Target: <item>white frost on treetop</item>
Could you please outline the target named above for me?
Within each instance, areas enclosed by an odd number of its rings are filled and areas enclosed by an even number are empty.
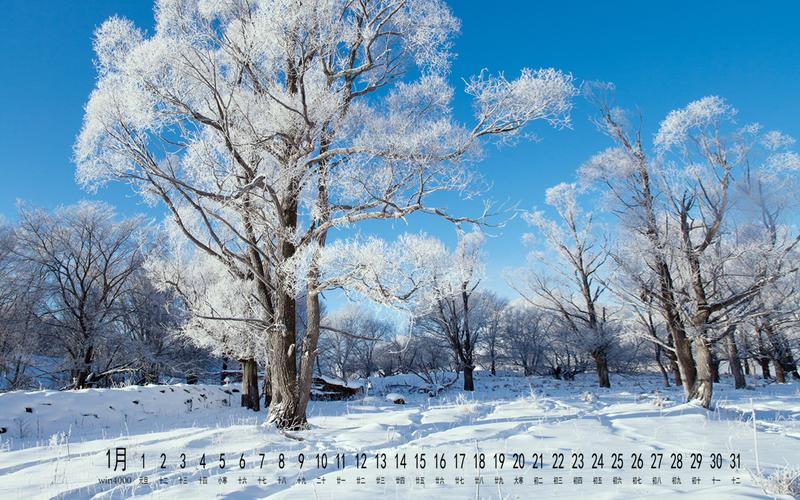
[[[619,147],[610,147],[596,154],[581,166],[578,171],[578,178],[582,184],[589,184],[599,180],[624,178],[634,174],[638,170],[639,166],[634,158],[625,150]]]
[[[795,143],[795,139],[787,134],[777,130],[772,130],[763,134],[761,138],[761,143],[763,147],[769,151],[778,151],[790,147]]]
[[[481,130],[492,131],[503,131],[515,133],[526,123],[533,120],[544,120],[556,127],[568,127],[570,123],[570,112],[572,108],[572,99],[577,93],[573,76],[552,68],[533,70],[526,68],[521,71],[519,79],[508,81],[502,72],[496,76],[490,74],[485,70],[468,81],[465,91],[475,98],[476,117],[479,122]]]
[[[684,142],[693,128],[705,128],[713,125],[721,120],[732,118],[737,113],[736,109],[727,104],[723,98],[715,96],[708,96],[692,102],[682,109],[671,111],[661,123],[654,142],[657,147],[667,149]]]

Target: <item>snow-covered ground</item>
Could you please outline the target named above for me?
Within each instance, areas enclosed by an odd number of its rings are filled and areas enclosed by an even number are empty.
[[[567,382],[543,378],[493,377],[477,373],[475,394],[465,394],[454,386],[435,397],[411,391],[403,385],[414,377],[373,380],[368,396],[351,401],[312,402],[309,411],[312,430],[285,435],[262,425],[265,414],[241,410],[234,387],[172,385],[69,392],[14,392],[0,395],[0,498],[123,498],[134,494],[171,498],[223,497],[228,498],[486,498],[583,497],[592,498],[663,497],[685,492],[708,498],[763,497],[751,474],[758,469],[765,473],[800,465],[800,383],[764,385],[753,379],[754,390],[733,391],[727,379],[715,387],[716,410],[710,412],[682,403],[679,388],[662,389],[656,376],[613,376],[611,390],[598,390],[591,375]],[[118,447],[126,449],[126,469],[113,471]],[[403,396],[406,404],[398,406],[385,398],[390,392]],[[732,455],[740,457],[741,469],[730,469]],[[563,469],[553,467],[562,455]],[[662,456],[660,468],[650,467]],[[198,464],[205,453],[205,467]]]

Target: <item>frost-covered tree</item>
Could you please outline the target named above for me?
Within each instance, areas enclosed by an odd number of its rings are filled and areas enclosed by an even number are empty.
[[[14,255],[17,244],[12,226],[0,223],[0,282],[3,286],[0,290],[0,388],[14,390],[30,385],[32,378],[31,369],[39,337],[37,333],[39,326],[31,307],[35,301],[37,289],[33,284],[37,282],[38,276],[30,272],[30,267],[26,266]]]
[[[524,376],[544,374],[545,359],[557,326],[557,320],[553,314],[524,302],[517,302],[509,305],[502,311],[500,321],[499,349],[504,362],[515,368],[521,370]]]
[[[737,199],[732,216],[735,222],[736,242],[750,250],[737,261],[734,276],[750,276],[755,264],[767,260],[777,258],[799,263],[800,257],[796,248],[784,254],[783,250],[792,236],[790,222],[797,219],[800,198],[797,172],[800,168],[800,155],[786,149],[794,145],[794,139],[778,131],[769,131],[756,137],[768,157],[762,166],[748,164],[732,190]],[[773,363],[777,382],[785,382],[785,374],[790,373],[796,378],[800,377],[790,337],[797,324],[796,312],[799,290],[797,274],[780,277],[765,286],[752,298],[761,314],[750,321],[752,328],[738,328],[751,332],[755,338],[750,344],[763,348],[760,352]],[[731,335],[726,340],[729,352],[738,352],[735,336]],[[731,276],[727,281],[736,281]]]
[[[642,141],[640,128],[632,125],[623,111],[613,106],[610,92],[614,89],[604,84],[587,88],[589,98],[597,105],[600,115],[597,121],[598,127],[613,140],[616,146],[598,153],[579,169],[578,176],[585,183],[598,182],[608,190],[609,195],[620,208],[619,213],[620,225],[629,241],[625,246],[625,254],[616,260],[621,264],[633,260],[631,276],[636,276],[636,269],[646,269],[653,273],[653,280],[645,279],[636,290],[655,285],[652,291],[671,337],[686,397],[691,395],[697,375],[690,340],[686,332],[684,321],[677,308],[676,290],[666,245],[670,235],[665,232],[658,212],[660,196],[659,186],[653,178],[652,160]]]
[[[671,337],[686,397],[692,393],[696,377],[696,370],[689,337],[682,317],[677,308],[677,293],[666,247],[670,235],[666,234],[659,215],[660,192],[653,171],[653,160],[642,141],[640,128],[631,124],[623,110],[613,106],[611,94],[614,88],[609,85],[586,86],[588,97],[597,105],[600,115],[596,122],[598,126],[616,145],[595,155],[579,169],[578,176],[585,183],[597,183],[606,189],[616,206],[621,207],[618,212],[621,227],[625,229],[623,238],[627,238],[625,258],[616,259],[618,263],[634,271],[627,274],[635,278],[637,270],[646,269],[652,273],[653,279],[645,278],[642,287],[633,287],[637,291],[648,284],[656,286],[652,291]]]
[[[763,236],[751,241],[730,241],[725,232],[732,230],[730,208],[733,203],[732,186],[735,179],[748,168],[787,168],[787,163],[797,164],[797,155],[788,150],[789,143],[767,148],[763,157],[759,155],[760,146],[769,144],[757,125],[738,126],[734,120],[737,111],[720,98],[712,96],[691,103],[686,107],[669,113],[662,122],[654,141],[659,154],[660,175],[664,180],[668,214],[678,236],[671,241],[688,299],[679,302],[693,338],[698,376],[692,395],[706,407],[710,406],[715,368],[711,345],[726,337],[742,318],[767,313],[753,300],[768,285],[789,273],[797,272],[796,262],[791,259],[797,239],[785,233],[778,241],[770,241],[766,258],[757,260],[753,258],[762,253],[755,248],[762,246]],[[751,270],[745,275],[733,271],[743,259]]]
[[[354,374],[368,379],[377,369],[376,349],[379,344],[387,342],[395,331],[394,327],[389,321],[381,319],[362,305],[351,304],[323,318],[319,351],[320,363],[328,372],[345,382]]]
[[[616,266],[604,280],[614,298],[622,307],[620,322],[622,337],[635,344],[642,340],[651,343],[652,358],[662,375],[666,387],[670,386],[667,371],[671,372],[676,385],[682,385],[681,374],[672,338],[660,309],[657,297],[657,277],[647,264],[647,260],[642,253],[642,248],[647,249],[647,245],[636,239],[631,240],[631,235],[628,228],[623,223],[618,229],[618,241],[610,246],[609,254]]]
[[[132,183],[146,199],[163,201],[188,240],[239,278],[250,277],[262,321],[269,325],[270,363],[273,397],[269,420],[282,428],[304,428],[320,322],[320,260],[332,229],[374,219],[396,219],[421,211],[457,221],[442,208],[429,205],[429,194],[465,188],[472,176],[463,161],[475,157],[482,139],[515,137],[531,122],[540,120],[558,127],[567,125],[574,89],[571,76],[552,69],[522,71],[516,80],[485,72],[468,80],[466,91],[474,98],[475,122],[464,126],[452,118],[453,90],[447,81],[452,56],[451,39],[459,24],[442,0],[311,0],[276,0],[212,2],[193,0],[158,0],[154,33],[148,36],[127,20],[112,17],[98,29],[95,38],[98,80],[86,106],[84,125],[75,146],[78,180],[91,188],[115,178]],[[303,294],[309,320],[303,344],[299,347],[295,320],[296,296]]]
[[[600,387],[610,387],[609,370],[609,355],[615,344],[615,328],[608,319],[606,307],[600,302],[606,287],[598,276],[609,256],[595,232],[592,213],[583,211],[578,202],[578,187],[574,184],[562,183],[547,190],[545,199],[557,215],[557,219],[548,219],[542,211],[526,212],[525,219],[540,232],[546,242],[546,252],[533,252],[532,256],[538,267],[518,274],[522,277],[512,284],[527,301],[559,315],[565,327],[580,339],[579,343],[594,360]]]
[[[438,338],[450,348],[457,369],[463,373],[465,391],[474,391],[473,373],[476,360],[476,352],[481,332],[481,323],[487,308],[483,306],[487,298],[477,290],[483,278],[484,269],[482,255],[483,234],[477,230],[470,233],[462,234],[454,252],[440,252],[437,258],[426,262],[429,279],[418,293],[421,306],[416,312],[415,327],[424,334]]]
[[[380,376],[389,376],[397,374],[408,373],[412,372],[411,368],[414,361],[415,353],[410,344],[411,337],[407,335],[396,335],[385,342],[376,345],[374,356],[376,361],[377,371]]]
[[[121,369],[130,369],[130,363],[116,355],[122,347],[116,338],[118,322],[125,313],[124,296],[129,293],[131,277],[142,268],[148,241],[142,229],[143,219],[134,218],[117,221],[113,209],[106,204],[83,202],[73,206],[62,207],[51,213],[40,209],[21,208],[15,234],[17,241],[14,252],[19,260],[39,279],[35,282],[37,302],[31,306],[51,344],[59,347],[66,358],[73,388],[84,388]]]
[[[736,111],[722,99],[714,96],[701,99],[667,115],[654,138],[651,152],[647,150],[637,129],[630,129],[622,112],[601,101],[601,126],[619,145],[598,154],[581,169],[581,177],[589,181],[599,180],[616,200],[623,226],[629,231],[624,258],[616,258],[618,262],[642,260],[632,268],[648,269],[653,275],[642,274],[639,284],[656,283],[653,293],[671,336],[686,396],[709,408],[717,363],[712,346],[732,334],[736,324],[749,317],[763,315],[766,311],[753,301],[765,287],[796,270],[792,256],[797,239],[785,237],[766,254],[758,250],[764,233],[749,242],[737,237],[731,212],[733,183],[749,169],[765,170],[790,168],[797,160],[785,141],[776,148],[766,147],[770,142],[759,126],[734,124]],[[749,269],[744,274],[735,270]]]
[[[472,326],[479,329],[480,353],[481,363],[484,369],[488,368],[492,376],[496,375],[497,366],[502,360],[501,340],[503,324],[503,312],[507,305],[507,301],[491,291],[484,291],[478,298],[478,308],[476,308],[476,320]]]
[[[407,371],[416,375],[428,385],[429,394],[435,395],[443,389],[453,385],[458,379],[459,364],[454,358],[450,347],[446,341],[439,336],[414,334],[404,340],[402,346],[408,363]],[[451,375],[455,370],[456,376]]]
[[[468,233],[460,232],[458,243],[453,251],[449,251],[441,241],[423,234],[417,235],[404,234],[392,243],[373,237],[360,241],[356,239],[337,242],[330,246],[330,259],[323,260],[324,267],[333,271],[322,275],[322,281],[328,286],[345,283],[348,288],[383,304],[406,312],[412,319],[414,337],[434,337],[437,344],[451,352],[453,364],[458,371],[464,371],[464,390],[473,390],[472,372],[475,366],[478,341],[486,319],[482,315],[488,308],[481,305],[493,302],[493,297],[480,298],[484,295],[478,288],[484,273],[482,247],[484,236],[478,228]],[[437,355],[436,360],[437,367],[441,364]]]
[[[185,313],[174,289],[159,289],[144,272],[138,272],[131,279],[129,292],[123,299],[124,314],[120,318],[119,327],[125,339],[124,355],[138,372],[135,383],[159,383],[162,379],[171,377],[185,379],[189,381],[206,371],[206,366],[210,364],[210,357],[207,350],[192,345],[189,340],[180,334],[180,327],[185,320]]]
[[[147,262],[148,273],[162,293],[176,292],[182,311],[183,320],[175,329],[199,347],[209,349],[217,356],[238,360],[242,366],[242,384],[241,405],[259,412],[260,404],[258,381],[258,365],[266,367],[269,359],[267,339],[264,334],[272,325],[264,319],[252,280],[231,273],[230,268],[212,256],[199,250],[176,231],[174,226],[169,226],[167,249],[162,255]]]

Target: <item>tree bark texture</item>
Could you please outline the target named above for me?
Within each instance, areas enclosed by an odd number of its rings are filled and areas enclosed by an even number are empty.
[[[697,378],[691,394],[691,400],[695,400],[699,402],[703,408],[710,409],[713,391],[713,361],[709,342],[704,336],[697,336],[694,340],[696,359],[697,364],[696,368]]]
[[[607,358],[605,351],[601,350],[599,351],[595,351],[592,355],[596,365],[599,387],[606,388],[611,388]]]
[[[725,338],[727,352],[730,369],[734,379],[735,385],[735,389],[742,389],[746,387],[746,381],[741,362],[738,352],[738,348],[736,342],[734,329],[728,332]]]

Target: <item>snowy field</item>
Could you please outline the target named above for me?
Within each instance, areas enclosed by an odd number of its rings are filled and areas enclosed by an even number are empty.
[[[312,402],[309,412],[312,429],[287,436],[261,424],[265,414],[240,410],[233,386],[155,386],[69,392],[17,392],[0,395],[0,498],[119,498],[136,495],[172,498],[222,497],[227,498],[517,498],[584,497],[588,498],[667,497],[686,492],[706,498],[765,497],[752,478],[757,468],[766,474],[800,464],[800,383],[764,385],[750,379],[756,390],[733,391],[727,378],[715,388],[715,409],[710,412],[682,403],[680,388],[662,389],[658,378],[613,376],[611,390],[598,390],[591,375],[569,382],[540,378],[490,377],[478,373],[474,395],[451,388],[436,398],[403,389],[404,379],[378,379],[367,397],[341,402]],[[126,470],[114,469],[117,447],[126,449]],[[385,400],[388,392],[403,395],[406,405],[397,405]],[[731,454],[741,461],[739,470],[731,470]],[[556,468],[561,453],[564,469]],[[650,467],[662,456],[660,467]],[[198,464],[205,453],[205,467]]]

